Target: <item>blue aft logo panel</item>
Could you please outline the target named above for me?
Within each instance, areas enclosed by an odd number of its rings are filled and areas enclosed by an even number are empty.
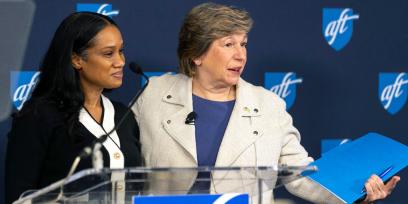
[[[393,115],[400,111],[405,104],[407,100],[408,90],[408,77],[407,73],[379,73],[379,80],[378,93],[379,99],[384,109],[389,113]]]
[[[79,12],[85,11],[98,13],[104,15],[111,17],[119,15],[119,10],[113,10],[112,5],[113,4],[104,4],[86,3],[78,3],[76,6],[76,11]]]
[[[28,99],[30,95],[38,81],[40,73],[41,72],[35,71],[12,71],[10,74],[10,88],[11,98],[14,106],[17,110],[21,110],[21,109],[24,104]]]
[[[347,45],[351,38],[353,33],[353,20],[357,20],[360,16],[357,14],[353,15],[353,10],[349,8],[323,8],[322,31],[325,39],[329,45],[337,51],[341,50],[343,48]]]
[[[296,96],[296,84],[302,83],[303,79],[301,78],[296,78],[296,73],[292,72],[267,72],[264,76],[264,87],[269,90],[273,92],[286,101],[286,108],[287,110],[291,108],[294,103]]]

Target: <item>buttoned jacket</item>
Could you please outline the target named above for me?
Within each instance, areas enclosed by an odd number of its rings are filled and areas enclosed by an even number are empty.
[[[219,167],[256,166],[270,166],[279,165],[300,166],[309,164],[313,159],[309,157],[307,153],[300,143],[300,135],[298,131],[292,124],[292,118],[286,111],[285,102],[273,93],[261,87],[255,86],[240,78],[236,90],[236,101],[220,146],[215,165]],[[152,77],[148,86],[137,102],[132,108],[139,124],[143,156],[147,167],[197,167],[197,154],[194,125],[185,124],[186,116],[193,111],[192,94],[192,79],[182,74],[172,75],[167,74],[159,77]],[[299,196],[314,202],[327,202],[330,194],[308,179],[300,179],[285,186],[289,191]],[[267,198],[267,200],[273,200],[272,193]],[[176,188],[176,186],[166,186],[170,188]]]

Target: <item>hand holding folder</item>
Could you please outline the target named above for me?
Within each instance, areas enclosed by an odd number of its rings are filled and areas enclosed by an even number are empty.
[[[387,175],[393,168],[393,166],[391,166],[389,167],[379,174],[378,177],[381,179],[383,179],[385,175]],[[361,192],[362,193],[363,193],[367,192],[365,187],[364,187]]]
[[[367,182],[362,192],[363,197],[358,200],[357,199],[357,203],[371,203],[378,200],[384,199],[389,195],[390,195],[392,191],[395,187],[398,182],[399,182],[400,178],[399,176],[394,176],[388,181],[384,184],[380,177],[376,175],[372,175]]]

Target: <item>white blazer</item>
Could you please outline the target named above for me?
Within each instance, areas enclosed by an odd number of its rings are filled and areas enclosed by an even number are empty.
[[[291,117],[286,110],[284,101],[271,92],[261,87],[255,86],[240,79],[237,87],[235,104],[218,153],[215,166],[223,167],[238,166],[269,166],[282,164],[298,166],[307,164],[313,161],[300,143],[300,135],[297,129],[293,127]],[[197,167],[197,157],[194,125],[186,125],[185,120],[188,114],[193,111],[192,94],[192,79],[182,74],[175,75],[165,75],[158,77],[152,77],[148,87],[132,108],[140,127],[140,138],[142,146],[142,152],[147,167]],[[300,179],[285,186],[290,192],[315,203],[332,203],[339,202],[332,195],[310,180],[306,179]],[[192,178],[191,182],[181,184],[182,182],[168,186],[159,186],[163,188],[176,188],[180,185],[191,185],[196,175],[183,175]],[[265,202],[273,203],[272,191],[269,191],[269,195],[264,194]],[[216,191],[222,191],[219,187]]]

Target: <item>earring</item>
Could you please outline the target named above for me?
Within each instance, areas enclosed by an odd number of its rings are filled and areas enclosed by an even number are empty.
[[[196,66],[200,66],[202,62],[200,61],[202,60],[196,59],[198,60],[194,60],[194,62]]]

